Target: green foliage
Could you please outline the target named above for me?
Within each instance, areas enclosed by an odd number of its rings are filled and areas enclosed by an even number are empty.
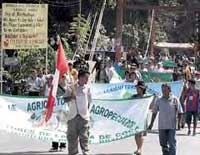
[[[155,25],[155,31],[156,35],[155,36],[156,41],[160,42],[164,41],[165,42],[194,42],[195,40],[195,33],[194,35],[195,29],[194,24],[195,20],[194,16],[192,13],[188,12],[183,12],[169,11],[161,10],[156,12]],[[148,35],[150,31],[150,26],[151,16],[150,12],[146,11],[140,11],[126,10],[125,17],[124,15],[123,37],[124,44],[130,46],[130,44],[132,44],[131,46],[137,47],[139,46],[144,49],[145,46],[144,46],[147,42]],[[136,4],[137,5],[139,4],[148,5],[173,6],[180,6],[184,5],[187,6],[187,1],[175,0],[129,0],[128,4],[132,5]],[[193,1],[191,1],[190,6],[194,6]],[[142,29],[143,33],[140,33]]]
[[[148,32],[147,25],[145,25],[141,26],[136,24],[134,25],[130,24],[127,24],[123,25],[123,45],[125,45],[127,47],[132,47],[141,48],[145,49],[146,48],[146,44],[148,37]]]
[[[46,60],[46,49],[30,49],[28,50],[19,50],[18,53],[18,58],[20,65],[20,66],[18,69],[11,73],[12,77],[16,80],[26,78],[29,76],[32,69],[36,69],[45,68]],[[48,51],[48,65],[49,71],[52,71],[54,68],[54,57],[55,53],[53,49],[49,46]]]
[[[163,10],[158,12],[157,11],[156,26],[156,40],[162,42],[160,41],[173,42],[178,42],[182,43],[187,42],[194,42],[195,38],[194,37],[194,22],[195,20],[192,13],[187,12],[183,12],[169,11]],[[163,5],[170,6],[182,6],[182,2],[184,5],[184,2],[179,0],[161,0],[159,4],[163,6]]]
[[[116,0],[107,0],[107,6],[113,9],[115,8],[117,4]]]
[[[102,1],[96,0],[86,0],[84,0],[88,2],[89,1],[90,5],[91,3],[95,9],[99,9],[102,5],[103,0]],[[110,9],[114,9],[116,7],[117,1],[118,0],[107,0],[106,3],[107,7],[112,8]]]
[[[45,68],[46,64],[46,49],[31,49],[27,50],[19,50],[18,52],[18,56],[19,66],[10,72],[11,77],[16,80],[18,80],[26,78],[30,75],[32,69],[34,69],[38,70],[42,68]],[[48,53],[48,73],[54,73],[55,69],[55,60],[56,52],[49,44],[47,49]],[[67,59],[71,59],[73,55],[73,53],[68,44],[66,38],[61,38],[63,43],[63,46]]]
[[[102,25],[101,24],[100,32],[97,42],[97,47],[101,47],[109,44],[110,38],[107,34],[107,32],[104,26]]]
[[[179,4],[178,1],[180,0],[160,0],[159,4],[162,5],[166,5],[175,6]]]
[[[65,51],[65,54],[68,60],[71,60],[73,56],[74,53],[70,47],[67,39],[68,38],[62,37],[61,38],[63,45],[63,47]]]
[[[78,15],[78,16],[73,18],[73,22],[71,23],[70,24],[69,36],[70,38],[74,37],[76,38],[76,42],[74,42],[74,44],[78,44],[80,48],[81,47],[84,48],[86,44],[89,34],[90,30],[90,26],[91,18],[89,15],[88,19],[86,19],[82,16]]]
[[[83,8],[81,12],[82,16],[79,15],[73,18],[73,21],[71,22],[71,18],[77,13],[77,9],[69,8],[64,8],[49,7],[49,32],[54,33],[54,31],[60,34],[66,54],[67,58],[71,60],[74,53],[70,47],[72,46],[68,44],[69,40],[73,40],[75,45],[79,44],[84,49],[90,31],[93,15],[101,8],[103,1],[93,0],[82,0],[82,4]],[[183,42],[194,42],[195,39],[194,34],[195,30],[194,25],[195,20],[194,15],[186,11],[186,12],[177,13],[172,11],[165,11],[161,10],[156,16],[155,26],[156,28],[156,41]],[[146,49],[147,42],[150,30],[150,21],[149,17],[151,16],[150,12],[146,11],[138,11],[124,10],[123,40],[123,45],[125,46]],[[44,68],[46,61],[46,50],[32,49],[30,50],[22,50],[18,51],[18,58],[20,63],[19,67],[13,69],[12,74],[15,80],[27,77],[29,73],[32,68]],[[108,43],[109,38],[115,38],[116,16],[116,4],[117,0],[107,0],[107,5],[104,14],[102,25],[100,32],[100,36],[97,43],[97,47]],[[186,5],[195,6],[194,1],[184,0],[126,0],[131,5],[135,5],[142,4],[140,5],[181,6],[188,6]],[[53,73],[55,69],[55,51],[48,45],[48,69],[50,73]],[[59,10],[59,9],[65,12],[69,9],[70,15],[66,13],[60,18],[58,19],[59,16],[55,10]],[[84,17],[90,13],[90,16],[87,18]],[[22,0],[23,3],[27,2],[27,0]],[[195,4],[200,4],[197,0]],[[86,8],[87,4],[91,7]],[[174,26],[174,21],[176,22],[176,26]],[[67,37],[66,33],[70,33]],[[63,26],[66,29],[62,29]]]

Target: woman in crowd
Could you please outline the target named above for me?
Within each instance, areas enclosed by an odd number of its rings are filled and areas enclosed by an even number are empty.
[[[142,149],[144,138],[142,137],[146,135],[146,133],[147,132],[143,131],[138,133],[135,135],[135,140],[137,147],[137,149],[134,153],[134,154],[139,155],[143,154],[142,153]],[[146,92],[146,87],[144,82],[142,81],[138,81],[137,85],[136,86],[137,94],[133,95],[133,98],[140,98],[144,97],[144,96]]]

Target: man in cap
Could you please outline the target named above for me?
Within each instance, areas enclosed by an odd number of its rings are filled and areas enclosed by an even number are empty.
[[[136,134],[135,135],[135,141],[137,146],[137,150],[134,152],[134,154],[139,155],[141,155],[144,138],[142,137],[146,135],[146,133],[147,132],[143,131],[141,132],[140,132]],[[140,98],[144,97],[144,96],[146,92],[146,87],[144,82],[142,81],[138,81],[137,86],[136,84],[136,88],[137,94],[133,95],[133,98]]]
[[[183,103],[185,103],[186,118],[186,122],[188,127],[188,135],[192,134],[191,133],[191,120],[193,116],[193,135],[197,134],[196,133],[197,122],[198,110],[198,104],[200,96],[199,95],[199,91],[195,88],[195,84],[196,84],[194,79],[190,79],[189,81],[188,79],[188,88],[186,88],[186,89],[183,93],[182,98],[181,98]]]
[[[157,99],[153,108],[153,113],[150,125],[149,124],[149,129],[151,130],[153,126],[153,124],[157,114],[158,111],[159,113],[159,120],[158,124],[159,132],[159,139],[162,150],[163,155],[176,155],[176,137],[175,139],[176,131],[176,120],[177,114],[181,114],[183,113],[181,105],[176,97],[171,94],[171,88],[169,84],[165,83],[164,85],[163,83],[161,87],[162,91],[162,96]]]

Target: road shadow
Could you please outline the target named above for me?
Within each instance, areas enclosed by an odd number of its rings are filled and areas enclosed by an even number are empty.
[[[187,133],[176,133],[176,136],[186,136],[187,137],[188,136]]]
[[[0,153],[0,155],[69,155],[65,152],[55,152],[41,151],[29,151],[27,152],[19,152],[5,153]],[[106,154],[89,154],[92,155],[133,155],[130,153],[110,153],[110,154],[108,153]],[[81,153],[80,155],[82,155]]]
[[[0,155],[67,155],[66,152],[56,152],[42,151],[27,151],[29,152],[26,151],[24,152],[19,152],[5,153],[0,153]]]
[[[183,131],[179,130],[177,130],[176,133],[177,136],[188,136],[187,134],[187,131],[184,132],[186,133],[178,133]],[[152,130],[146,131],[150,134],[159,134],[159,132],[156,128],[156,130]],[[196,132],[196,135],[194,136],[198,135],[200,135],[200,132]],[[192,132],[189,136],[193,136],[192,134]]]
[[[154,134],[158,134],[159,131],[156,129],[152,130],[147,130],[147,133]]]

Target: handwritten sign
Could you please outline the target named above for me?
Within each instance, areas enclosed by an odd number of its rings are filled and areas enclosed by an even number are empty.
[[[27,4],[6,3],[2,4],[2,48],[5,49],[21,49],[42,48],[47,48],[47,42],[48,18],[47,13],[48,15],[48,5],[46,4]]]

